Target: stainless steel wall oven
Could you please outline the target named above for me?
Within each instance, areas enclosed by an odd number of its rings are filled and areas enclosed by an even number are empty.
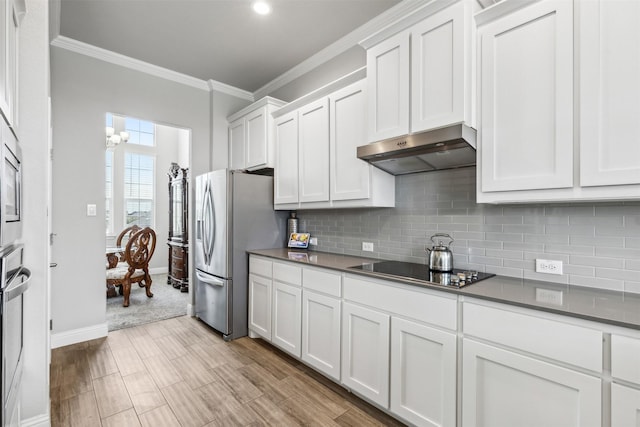
[[[21,153],[20,148],[12,132],[7,128],[3,126],[2,133],[2,161],[0,165],[0,246],[4,247],[12,244],[19,240],[22,236],[21,188]]]
[[[29,287],[31,274],[23,265],[23,246],[19,244],[5,247],[0,252],[0,276],[1,284],[0,293],[1,297],[0,308],[0,329],[1,345],[0,349],[2,362],[2,396],[1,427],[19,425],[20,415],[19,402],[23,361],[24,327],[24,293]]]

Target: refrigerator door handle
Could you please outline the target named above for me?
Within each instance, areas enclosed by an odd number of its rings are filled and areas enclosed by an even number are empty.
[[[201,273],[197,271],[196,272],[196,276],[198,280],[204,283],[205,283],[216,286],[223,286],[225,281],[214,277],[206,276]]]
[[[210,183],[207,183],[203,203],[202,239],[203,251],[205,259],[205,263],[209,265],[211,261],[215,237],[215,222],[212,197]]]

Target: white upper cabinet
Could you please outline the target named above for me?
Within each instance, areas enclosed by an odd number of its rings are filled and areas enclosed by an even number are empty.
[[[640,144],[638,140],[640,133],[640,48],[640,3],[636,0],[620,0],[614,1],[592,0],[580,2],[580,179],[581,186],[598,186],[640,184]]]
[[[640,89],[640,4],[634,0],[605,1],[601,0],[578,1],[541,0],[529,2],[502,1],[475,16],[478,27],[478,98],[478,176],[477,201],[481,203],[628,200],[640,200],[640,144],[636,143],[640,130],[640,99],[636,95]]]
[[[245,153],[246,144],[245,125],[245,118],[241,118],[229,124],[228,128],[229,148],[229,168],[233,170],[244,169],[246,164]]]
[[[18,126],[18,81],[19,37],[18,32],[21,19],[25,12],[26,6],[24,0],[2,0],[0,6],[0,112],[9,126],[14,129],[14,133]]]
[[[274,205],[285,204],[298,203],[298,115],[297,110],[275,119],[276,159],[274,174]]]
[[[367,50],[367,78],[369,93],[368,113],[369,117],[368,128],[368,141],[372,142],[384,139],[407,134],[409,129],[409,31],[404,31]]]
[[[312,94],[293,102],[276,113],[276,155],[274,209],[307,209],[369,207],[392,207],[395,203],[395,177],[357,158],[357,147],[366,144],[366,82],[359,79],[345,87],[341,79],[322,89],[327,95]],[[346,81],[352,80],[354,76],[348,75]],[[336,86],[341,89],[327,90]]]
[[[329,108],[328,99],[324,98],[303,107],[298,111],[299,129],[299,139],[298,143],[299,155],[299,202],[314,202],[329,201]]]
[[[429,17],[411,28],[411,131],[414,132],[441,127],[449,124],[470,121],[471,109],[471,100],[470,45],[470,13],[466,10],[470,7],[468,2],[461,1]]]
[[[571,187],[573,183],[573,20],[572,2],[544,0],[530,5],[481,26],[478,31],[481,108],[479,128],[479,138],[481,173],[479,180],[482,192]]]
[[[334,93],[329,97],[330,113],[330,180],[331,186],[330,195],[332,200],[368,199],[370,194],[371,165],[357,158],[355,154],[358,146],[364,144],[366,128],[366,113],[365,109],[366,101],[365,82],[360,81]]]
[[[256,170],[264,168],[273,168],[275,164],[275,137],[274,123],[271,114],[285,103],[271,97],[265,97],[228,117],[229,125],[228,129],[229,147],[229,168],[234,169]]]
[[[472,113],[472,81],[471,77],[472,29],[471,23],[472,3],[466,0],[456,1],[433,2],[419,12],[425,19],[406,28],[402,28],[403,24],[401,20],[391,31],[401,30],[395,34],[380,41],[384,35],[377,34],[361,43],[367,50],[368,110],[368,143],[463,122],[473,126]],[[413,14],[409,19],[416,19]]]

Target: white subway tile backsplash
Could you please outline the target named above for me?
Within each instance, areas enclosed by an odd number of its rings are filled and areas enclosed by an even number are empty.
[[[579,266],[591,266],[595,267],[616,268],[622,269],[624,266],[624,260],[620,258],[609,258],[592,256],[570,255],[568,263]]]
[[[599,236],[595,237],[587,236],[570,236],[569,241],[569,245],[588,246],[611,247],[617,247],[621,248],[624,247],[625,239],[621,237],[607,237]],[[638,248],[640,248],[640,240],[637,242],[639,243]]]
[[[396,208],[299,211],[301,228],[319,238],[318,250],[362,256],[426,263],[425,246],[432,246],[429,237],[436,232],[447,232],[456,240],[452,246],[455,267],[470,268],[507,276],[640,293],[640,202],[611,203],[573,203],[504,205],[484,205],[475,203],[476,181],[474,167],[462,169],[415,174],[396,177]],[[562,260],[564,274],[560,276],[535,273],[535,258]],[[361,252],[361,241],[374,241],[375,252]]]

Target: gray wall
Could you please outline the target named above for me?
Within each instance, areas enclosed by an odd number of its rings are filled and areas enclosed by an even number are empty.
[[[396,208],[299,211],[300,229],[318,237],[319,243],[317,250],[386,259],[395,259],[426,264],[425,246],[431,247],[430,236],[437,232],[449,233],[456,240],[452,246],[455,267],[476,269],[513,277],[519,277],[630,292],[640,293],[640,203],[601,203],[517,205],[482,205],[475,203],[476,181],[474,168],[461,169],[400,176],[396,178]],[[563,260],[563,276],[535,273],[535,258]],[[360,251],[362,241],[373,242],[375,252]]]
[[[282,87],[268,94],[269,96],[289,102],[307,94],[352,72],[366,65],[366,52],[361,46],[355,46],[350,49],[335,57]]]
[[[52,259],[59,264],[52,274],[51,314],[53,321],[53,334],[105,326],[104,248],[106,241],[104,230],[104,118],[106,112],[113,112],[142,118],[191,130],[191,168],[193,175],[209,170],[211,158],[216,146],[210,147],[210,125],[212,118],[210,110],[211,93],[193,88],[58,48],[51,48],[51,79],[53,135],[53,232],[57,234],[52,249]],[[96,203],[98,214],[95,218],[86,216],[86,203]]]

